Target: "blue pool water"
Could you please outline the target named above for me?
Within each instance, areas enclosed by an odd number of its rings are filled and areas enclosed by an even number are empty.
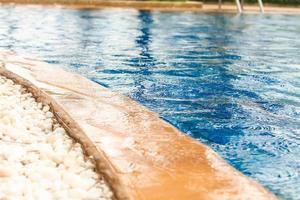
[[[233,166],[245,174],[255,179],[283,199],[300,199],[300,22],[300,15],[266,14],[247,14],[239,16],[234,14],[211,14],[187,12],[153,12],[117,9],[91,10],[79,10],[32,6],[1,6],[0,11],[0,49],[7,49],[40,57],[48,62],[67,66],[100,84],[131,97],[159,114],[163,118],[187,134],[209,145]]]

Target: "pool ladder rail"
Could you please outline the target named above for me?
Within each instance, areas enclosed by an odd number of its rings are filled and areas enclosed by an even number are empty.
[[[238,13],[242,13],[243,9],[244,0],[235,0],[235,1],[237,8]],[[264,8],[262,0],[257,0],[259,5],[260,11],[262,13],[264,13]],[[219,11],[222,7],[222,0],[218,0],[218,5]]]

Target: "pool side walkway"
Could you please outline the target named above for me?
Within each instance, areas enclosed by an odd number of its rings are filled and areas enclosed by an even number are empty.
[[[114,92],[62,67],[45,63],[35,59],[24,58],[9,52],[2,52],[0,56],[0,74],[17,82],[28,88],[38,100],[50,104],[51,109],[70,135],[82,144],[87,153],[95,160],[98,171],[104,176],[114,192],[117,199],[152,200],[165,200],[169,199],[176,200],[194,199],[205,200],[213,199],[218,200],[222,199],[239,200],[247,199],[264,200],[276,199],[276,197],[250,178],[246,177],[223,161],[212,149],[185,135],[165,121],[161,120],[157,114],[152,112],[129,98]]]
[[[202,2],[196,1],[187,1],[189,2],[181,1],[146,1],[124,0],[88,0],[90,1],[82,0],[0,0],[0,3],[6,3],[27,4],[31,4],[54,5],[60,5],[65,7],[74,8],[84,8],[82,9],[89,8],[110,8],[114,7],[121,8],[131,8],[147,10],[153,10],[188,11],[200,11],[202,8]]]
[[[136,0],[88,0],[90,1],[82,0],[0,0],[0,4],[6,5],[7,4],[11,5],[14,4],[38,5],[51,6],[57,6],[65,8],[84,9],[91,9],[114,8],[123,8],[145,10],[170,11],[183,11],[206,12],[210,12],[233,13],[237,13],[237,9],[235,4],[231,3],[226,3],[222,5],[222,9],[218,9],[218,5],[216,0],[216,3],[205,3],[201,1],[158,1]],[[273,13],[296,14],[300,14],[300,6],[293,6],[289,5],[285,6],[273,4],[264,4],[265,13]],[[245,4],[244,7],[243,13],[260,13],[259,6],[256,4]]]

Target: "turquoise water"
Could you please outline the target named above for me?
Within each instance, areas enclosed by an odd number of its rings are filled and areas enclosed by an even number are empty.
[[[230,14],[210,14],[187,12],[152,12],[116,9],[96,10],[78,10],[33,6],[1,6],[0,11],[0,49],[11,50],[40,57],[50,63],[65,65],[104,86],[127,95],[160,114],[160,116],[187,134],[209,145],[232,165],[246,175],[255,179],[283,199],[300,199],[300,27],[300,15],[266,14],[267,15],[253,14],[238,15]]]

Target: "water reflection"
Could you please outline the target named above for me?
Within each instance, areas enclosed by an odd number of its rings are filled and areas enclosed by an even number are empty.
[[[153,22],[152,17],[152,13],[148,11],[140,11],[137,17],[139,20],[138,31],[139,29],[140,33],[135,39],[136,45],[137,50],[138,48],[139,54],[134,56],[128,60],[129,66],[134,69],[135,74],[133,77],[134,83],[134,89],[130,92],[131,97],[139,101],[146,101],[146,96],[145,92],[147,91],[149,86],[149,82],[153,81],[152,75],[151,73],[152,69],[155,65],[155,60],[151,54],[150,44],[152,39],[150,27],[151,27]]]

